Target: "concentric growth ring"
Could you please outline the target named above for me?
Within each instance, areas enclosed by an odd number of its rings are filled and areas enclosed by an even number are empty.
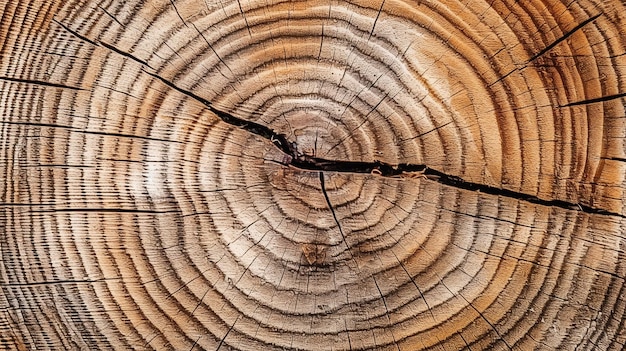
[[[623,30],[626,8],[620,1],[304,1],[88,1],[24,1],[4,5],[3,14],[14,21],[0,32],[3,49],[0,71],[3,192],[2,241],[0,347],[64,349],[403,350],[622,349],[624,344],[625,211],[625,40]]]

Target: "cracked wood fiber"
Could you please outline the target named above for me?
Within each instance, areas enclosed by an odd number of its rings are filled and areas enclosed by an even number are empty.
[[[622,0],[448,0],[318,1],[228,0],[0,0],[0,350],[622,350],[626,341],[626,33],[626,6]]]

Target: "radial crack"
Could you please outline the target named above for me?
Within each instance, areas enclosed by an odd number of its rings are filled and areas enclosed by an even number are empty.
[[[238,320],[241,315],[237,316],[237,317],[224,336],[220,341],[216,349],[216,351],[220,350],[220,349],[228,336],[233,329]]]
[[[562,107],[566,107],[584,105],[600,102],[603,102],[626,97],[626,93],[621,93],[617,94],[605,96],[579,101],[569,103],[565,105],[559,106]]]
[[[66,31],[71,34],[75,37],[81,40],[91,44],[95,46],[99,45],[94,41],[86,37],[71,29],[62,23],[55,19],[51,20],[60,26]]]
[[[177,86],[171,82],[155,74],[145,71],[149,74],[176,90],[204,104],[225,123],[238,127],[268,140],[288,156],[286,162],[281,164],[305,170],[316,171],[328,171],[348,173],[357,173],[374,174],[384,177],[399,177],[406,174],[421,175],[428,179],[452,187],[520,200],[545,206],[581,211],[586,213],[615,216],[625,218],[623,214],[563,200],[549,200],[540,198],[534,195],[484,184],[467,181],[457,176],[447,174],[422,164],[399,164],[395,165],[379,161],[370,162],[333,160],[305,155],[299,152],[295,143],[288,140],[286,135],[275,132],[270,128],[261,124],[236,117],[226,112],[217,109],[208,101],[196,95]]]
[[[586,213],[615,216],[626,219],[626,215],[577,203],[570,202],[563,200],[546,200],[530,194],[474,182],[467,181],[460,177],[447,174],[422,164],[399,164],[395,165],[379,161],[372,162],[333,160],[305,155],[299,152],[295,143],[288,140],[286,135],[278,133],[266,126],[255,122],[236,117],[228,113],[215,108],[210,102],[189,91],[182,89],[166,79],[147,71],[145,72],[176,90],[202,103],[225,123],[238,127],[268,140],[288,156],[282,165],[295,167],[303,170],[318,171],[329,171],[347,173],[356,173],[373,174],[385,177],[400,177],[405,174],[418,175],[445,185],[461,189],[480,192],[493,195],[516,199],[545,206],[581,211]]]
[[[62,84],[36,80],[28,79],[24,79],[9,77],[0,77],[0,80],[11,82],[18,83],[30,84],[43,86],[57,88],[73,90],[85,90],[85,89],[78,87],[66,85]]]
[[[320,172],[320,179],[323,185],[323,171],[328,171],[348,173],[361,173],[374,174],[385,177],[398,177],[408,173],[423,176],[433,181],[452,187],[520,200],[540,205],[580,211],[586,213],[613,216],[626,218],[623,214],[563,200],[546,200],[534,195],[484,184],[467,181],[458,176],[450,175],[421,164],[392,164],[379,161],[369,162],[337,160],[332,160],[305,155],[299,152],[296,143],[289,141],[285,134],[275,132],[270,127],[232,115],[215,107],[211,102],[188,90],[181,88],[171,81],[157,74],[149,71],[155,71],[145,61],[105,43],[99,43],[111,51],[130,59],[144,66],[143,71],[173,89],[203,104],[225,123],[239,128],[268,140],[286,155],[285,161],[280,164],[301,169]],[[546,52],[589,23],[602,15],[598,14],[581,23],[562,37],[533,57],[529,62]],[[623,97],[624,93],[617,95],[573,103],[568,106],[579,105]],[[59,22],[55,21],[70,33],[84,40],[97,44],[71,30]],[[327,201],[337,221],[336,216],[323,186],[322,186]]]
[[[319,177],[322,191],[325,198],[327,204],[337,225],[343,241],[349,251],[350,248],[347,243],[343,230],[331,202],[327,192],[326,189],[325,185],[324,172],[320,171],[319,173]]]
[[[578,25],[558,39],[543,49],[528,60],[527,63],[529,63],[533,61],[544,54],[552,49],[560,43],[565,40],[588,24],[592,22],[602,15],[602,13],[600,13],[590,18],[589,18]]]

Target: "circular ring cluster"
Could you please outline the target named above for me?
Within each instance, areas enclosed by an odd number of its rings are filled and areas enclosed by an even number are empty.
[[[40,13],[56,13],[47,31],[37,37],[45,48],[42,58],[21,58],[49,73],[46,86],[22,87],[21,82],[5,83],[11,96],[27,96],[30,104],[1,117],[8,127],[6,176],[14,181],[6,188],[22,197],[5,203],[32,204],[7,210],[12,231],[3,247],[7,267],[39,266],[36,272],[5,269],[7,305],[17,311],[32,303],[45,307],[45,296],[53,296],[58,305],[45,310],[50,326],[60,321],[68,329],[52,336],[23,336],[26,344],[73,348],[71,330],[78,330],[87,347],[108,348],[362,350],[481,349],[588,348],[619,349],[623,335],[624,228],[623,217],[594,215],[446,186],[422,177],[385,178],[378,175],[304,171],[285,165],[285,155],[268,140],[220,119],[211,108],[260,124],[286,136],[301,154],[330,160],[421,164],[467,181],[624,214],[623,76],[624,38],[620,28],[626,9],[617,1],[571,3],[459,1],[218,2],[171,1],[73,2]],[[17,260],[23,249],[33,253],[22,265]],[[33,285],[27,283],[63,281],[70,284]],[[24,311],[26,320],[40,320]]]

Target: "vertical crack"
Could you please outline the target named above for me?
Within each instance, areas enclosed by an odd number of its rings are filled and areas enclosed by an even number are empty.
[[[368,38],[368,42],[370,40],[372,36],[375,29],[376,25],[381,13],[382,13],[382,10],[385,3],[385,0],[383,0],[378,11],[377,15],[375,19],[371,30]]]
[[[220,349],[231,331],[232,331],[235,325],[241,316],[240,314],[235,320],[228,330],[224,336],[220,341],[219,345],[217,346],[216,351],[220,350]]]
[[[390,325],[393,325],[393,322],[391,321],[389,309],[384,295],[375,277],[373,276],[372,278],[379,293],[385,308],[386,314],[387,319]],[[392,337],[393,337],[394,343],[398,351],[400,351],[400,346],[399,348],[398,342],[393,332],[393,330],[389,331]]]
[[[325,198],[327,204],[338,227],[340,233],[342,237],[342,239],[348,250],[350,250],[350,248],[347,243],[343,230],[331,202],[327,192],[326,189],[325,185],[324,172],[320,171],[319,173],[319,177],[322,191]]]
[[[248,22],[248,21],[247,17],[246,17],[240,0],[237,0],[237,1],[241,15],[243,18],[245,22],[248,33],[251,38],[252,36],[250,26]]]
[[[188,27],[187,23],[185,21],[178,10],[174,2],[174,0],[170,0],[170,2],[174,9],[177,15],[183,24],[187,27]]]

